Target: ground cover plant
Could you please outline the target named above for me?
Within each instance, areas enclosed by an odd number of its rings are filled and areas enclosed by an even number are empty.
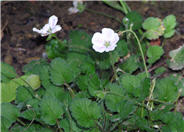
[[[124,1],[119,1],[112,2],[104,1],[104,3],[115,9],[119,10],[126,15],[121,22],[121,26],[119,30],[114,30],[109,27],[102,27],[102,31],[98,31],[91,35],[82,30],[76,30],[70,31],[68,39],[62,40],[57,37],[56,32],[62,31],[62,26],[58,25],[58,19],[56,15],[49,16],[48,23],[38,29],[34,27],[33,31],[39,33],[41,36],[46,37],[47,42],[45,46],[46,52],[48,58],[34,61],[24,66],[23,71],[25,75],[19,76],[13,67],[3,62],[1,64],[1,79],[2,91],[1,104],[2,108],[1,121],[2,121],[1,128],[3,132],[9,131],[16,132],[24,131],[29,132],[50,132],[54,131],[77,132],[94,132],[143,131],[154,132],[156,131],[171,132],[175,131],[180,132],[184,131],[184,122],[182,114],[176,111],[176,107],[179,97],[184,96],[184,79],[182,75],[179,71],[184,68],[184,48],[183,46],[170,52],[170,59],[168,59],[168,67],[177,72],[172,75],[160,78],[165,71],[165,67],[159,67],[155,68],[153,73],[150,73],[149,68],[153,66],[164,54],[163,45],[158,44],[154,45],[149,42],[156,39],[166,39],[175,35],[175,28],[177,24],[175,16],[171,14],[162,19],[155,17],[149,17],[145,19],[136,11],[132,11]],[[86,10],[84,5],[80,1],[78,9],[78,4],[74,3],[74,7],[70,8],[71,13],[75,13]]]

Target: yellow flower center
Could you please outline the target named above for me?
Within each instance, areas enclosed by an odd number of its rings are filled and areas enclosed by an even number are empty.
[[[110,42],[105,42],[105,44],[104,44],[106,48],[110,46]]]

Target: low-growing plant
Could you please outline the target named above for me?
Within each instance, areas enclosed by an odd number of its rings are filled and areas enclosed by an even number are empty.
[[[33,27],[33,31],[47,37],[46,51],[48,58],[34,61],[24,66],[23,71],[25,75],[18,76],[13,67],[2,62],[1,65],[1,89],[2,95],[1,102],[2,110],[1,119],[2,123],[1,126],[2,132],[23,132],[50,132],[54,131],[77,132],[110,132],[131,131],[144,131],[153,132],[158,131],[167,132],[172,131],[182,132],[184,129],[184,121],[181,113],[176,111],[177,103],[180,96],[184,96],[184,78],[180,73],[161,78],[160,77],[167,69],[163,67],[156,68],[151,74],[149,69],[154,64],[161,59],[164,53],[163,46],[153,46],[149,44],[150,40],[162,37],[166,38],[170,37],[174,34],[176,23],[175,17],[172,15],[167,16],[163,21],[160,19],[151,17],[144,20],[139,13],[130,10],[125,2],[115,3],[106,1],[107,4],[115,8],[123,11],[126,15],[122,21],[123,28],[116,32],[109,28],[103,28],[101,32],[97,32],[92,36],[84,31],[80,30],[70,31],[68,40],[61,40],[54,34],[62,29],[60,25],[57,25],[58,18],[55,16],[51,16],[48,23],[40,30]],[[184,67],[183,62],[184,50],[183,46],[180,48],[170,52],[171,59],[168,62],[170,68],[174,70],[179,70]]]

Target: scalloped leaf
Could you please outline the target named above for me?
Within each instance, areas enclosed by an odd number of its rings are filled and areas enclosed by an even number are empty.
[[[179,90],[179,88],[176,82],[177,82],[177,78],[173,76],[169,76],[167,77],[157,81],[155,88],[154,94],[154,98],[155,97],[160,100],[163,101],[169,102],[173,102],[176,101]]]
[[[2,125],[1,123],[2,127],[2,131],[7,131],[9,127],[10,127],[13,122],[15,122],[20,114],[18,108],[16,106],[9,103],[2,103],[1,106],[1,119],[2,123],[1,121]]]
[[[52,125],[56,124],[56,119],[61,118],[62,114],[64,113],[63,104],[54,97],[49,96],[45,96],[42,100],[40,104],[41,118],[44,122],[50,125]]]
[[[76,76],[77,73],[75,72],[79,70],[77,69],[76,69],[72,66],[68,64],[65,60],[60,58],[57,58],[53,60],[52,61],[50,65],[51,66],[50,70],[50,74],[51,80],[55,85],[61,85],[65,83],[69,83],[73,81],[73,80]]]
[[[109,110],[113,112],[117,112],[118,110],[117,105],[123,100],[125,96],[124,95],[124,91],[122,87],[121,87],[117,84],[109,84],[108,87],[110,90],[109,95],[108,93],[105,97],[105,104]]]
[[[150,46],[147,51],[148,62],[149,64],[153,64],[155,62],[159,59],[160,59],[160,58],[164,53],[164,51],[162,47],[156,45],[154,46]]]
[[[171,58],[169,62],[169,67],[173,70],[180,70],[184,68],[184,45],[182,46],[177,49],[173,50],[169,52],[169,55]]]
[[[10,80],[11,79],[15,78],[17,75],[17,74],[14,68],[10,65],[3,62],[1,62],[1,76],[2,74],[1,78],[2,82],[6,82]]]
[[[86,98],[81,98],[83,99],[77,99],[73,100],[73,102],[71,104],[70,108],[72,115],[77,122],[80,126],[88,128],[93,127],[96,125],[96,121],[101,117],[101,110],[97,103],[96,102],[92,102],[92,101]]]

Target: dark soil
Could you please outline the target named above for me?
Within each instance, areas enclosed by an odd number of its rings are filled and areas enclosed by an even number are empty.
[[[72,6],[72,2],[56,1],[45,2],[37,1],[30,1],[28,2],[1,2],[1,12],[2,16],[1,20],[1,29],[2,33],[1,38],[2,38],[1,45],[1,54],[2,60],[14,66],[18,73],[21,75],[22,73],[21,71],[23,66],[32,60],[39,59],[41,58],[44,51],[45,38],[40,37],[39,34],[34,33],[32,30],[33,27],[41,28],[48,20],[51,15],[56,15],[60,19],[58,24],[62,26],[63,30],[57,33],[58,37],[62,39],[66,39],[69,31],[73,29],[83,29],[89,33],[93,33],[100,30],[104,27],[109,27],[113,29],[119,29],[120,25],[119,23],[112,19],[102,16],[86,11],[79,13],[71,15],[68,14],[68,8]],[[136,11],[140,13],[144,18],[152,16],[162,18],[170,14],[174,14],[176,16],[178,24],[177,27],[177,31],[174,37],[168,39],[164,42],[165,56],[155,65],[160,65],[161,62],[165,62],[168,57],[169,51],[175,49],[184,44],[184,2],[180,1],[173,2],[127,2],[131,9]],[[87,8],[90,9],[108,14],[118,18],[121,20],[124,15],[120,12],[109,7],[102,2],[98,1],[93,2],[84,2],[87,4]],[[165,76],[172,72],[169,68]],[[184,70],[179,72],[184,74]]]

